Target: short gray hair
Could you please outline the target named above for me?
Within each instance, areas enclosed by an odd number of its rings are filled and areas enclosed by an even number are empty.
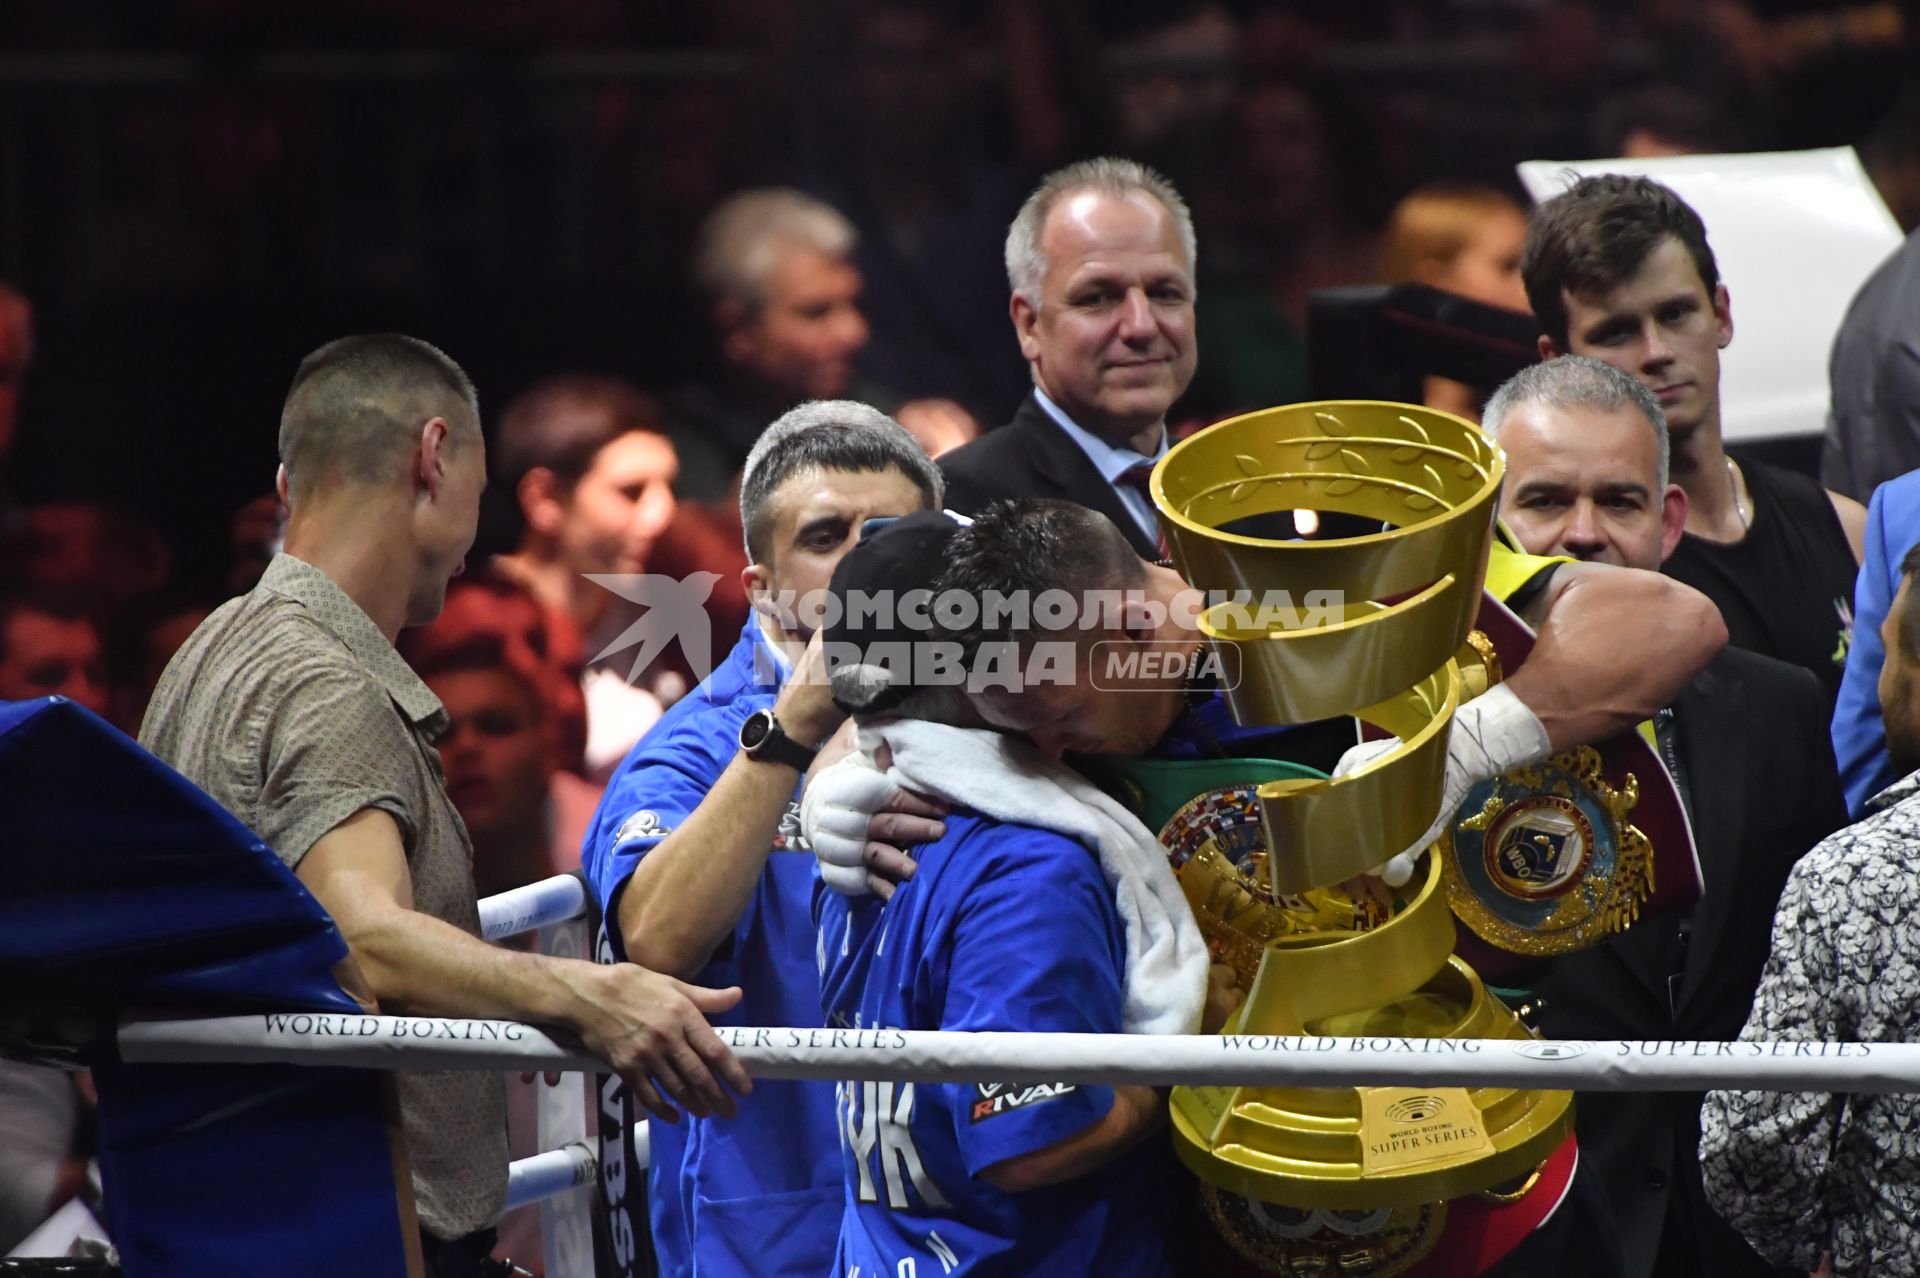
[[[784,253],[800,247],[831,258],[847,258],[858,241],[853,225],[833,207],[791,188],[762,188],[744,191],[725,200],[709,213],[698,229],[692,264],[693,281],[710,302],[734,301],[753,313],[767,300],[769,278]]]
[[[1482,414],[1483,429],[1497,440],[1508,416],[1521,405],[1537,404],[1560,411],[1587,408],[1610,413],[1631,407],[1643,416],[1656,436],[1659,461],[1658,484],[1664,490],[1669,478],[1670,444],[1666,418],[1656,396],[1634,377],[1597,359],[1576,355],[1565,355],[1525,368],[1499,387],[1487,401]]]
[[[761,434],[749,454],[742,474],[740,503],[748,561],[766,563],[772,516],[772,498],[791,476],[805,471],[823,469],[871,473],[897,469],[920,490],[928,509],[939,509],[945,496],[942,474],[914,437],[890,417],[867,404],[846,400],[806,401],[781,416]]]
[[[1039,292],[1048,264],[1040,243],[1046,222],[1054,205],[1065,195],[1090,190],[1120,199],[1141,192],[1156,198],[1173,219],[1186,255],[1189,273],[1197,269],[1197,243],[1190,210],[1172,183],[1159,172],[1139,162],[1123,158],[1104,157],[1072,163],[1047,175],[1027,198],[1010,225],[1004,248],[1006,270],[1012,294],[1022,296],[1037,308],[1040,301]]]

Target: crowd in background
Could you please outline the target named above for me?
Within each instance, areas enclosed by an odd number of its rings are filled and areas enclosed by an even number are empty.
[[[1303,335],[1307,292],[1325,285],[1406,278],[1520,310],[1517,160],[1855,143],[1902,225],[1920,220],[1920,96],[1903,82],[1911,15],[1901,6],[1721,0],[1605,6],[1547,0],[1364,5],[842,4],[732,3],[669,13],[582,1],[527,19],[512,5],[363,7],[313,4],[263,20],[245,6],[202,0],[174,5],[17,7],[1,18],[12,54],[0,61],[0,132],[9,178],[0,228],[0,489],[8,595],[70,593],[88,615],[60,617],[70,675],[127,727],[170,649],[212,605],[246,587],[266,562],[279,524],[269,488],[281,370],[327,335],[390,328],[433,335],[474,370],[495,438],[514,399],[554,375],[591,375],[545,396],[602,396],[673,443],[679,472],[651,501],[638,559],[602,571],[719,572],[716,645],[723,648],[743,614],[728,485],[756,428],[798,399],[849,394],[896,412],[938,452],[1006,420],[1027,388],[1007,318],[999,239],[1032,178],[1062,159],[1108,151],[1153,163],[1187,195],[1200,233],[1200,372],[1171,418],[1186,427],[1308,394]],[[802,311],[743,323],[764,280],[741,275],[739,247],[796,218],[820,252],[779,285]],[[479,550],[515,550],[530,506],[508,449]],[[569,588],[520,576],[551,606]],[[742,190],[785,194],[715,209]]]
[[[1257,4],[718,4],[639,10],[599,0],[517,4],[294,4],[266,19],[232,0],[66,5],[0,14],[0,166],[0,625],[0,700],[63,693],[133,733],[167,659],[211,609],[259,579],[285,526],[272,486],[275,410],[296,355],[338,332],[408,329],[454,350],[479,382],[492,471],[487,525],[439,620],[400,645],[452,718],[441,752],[450,793],[472,833],[481,895],[573,867],[605,775],[707,664],[636,630],[646,600],[618,585],[644,576],[706,581],[712,659],[727,651],[747,617],[738,474],[761,427],[805,399],[858,398],[894,414],[935,457],[1006,421],[1028,389],[1008,318],[1000,242],[1034,177],[1070,157],[1113,152],[1154,164],[1187,195],[1198,230],[1199,375],[1167,421],[1176,435],[1234,412],[1308,398],[1305,303],[1313,288],[1374,280],[1420,282],[1521,313],[1526,211],[1511,171],[1515,161],[1854,144],[1903,230],[1920,223],[1920,83],[1908,78],[1920,6],[1750,0],[1601,6],[1565,0]],[[1475,391],[1434,381],[1427,402],[1473,413]]]

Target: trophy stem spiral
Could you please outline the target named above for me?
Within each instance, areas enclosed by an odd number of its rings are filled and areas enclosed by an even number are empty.
[[[1341,778],[1277,777],[1255,788],[1266,883],[1234,882],[1219,856],[1192,857],[1182,868],[1183,883],[1218,957],[1239,967],[1249,993],[1227,1032],[1318,1036],[1313,1050],[1337,1052],[1353,1040],[1388,1038],[1429,1042],[1436,1053],[1477,1051],[1477,1039],[1529,1037],[1529,1031],[1457,957],[1445,864],[1434,852],[1380,918],[1328,908],[1347,882],[1417,842],[1439,811],[1450,721],[1464,686],[1454,656],[1469,640],[1485,575],[1503,458],[1471,422],[1432,410],[1387,403],[1339,402],[1280,408],[1221,422],[1175,447],[1157,467],[1151,486],[1175,559],[1195,587],[1300,597],[1338,590],[1341,602],[1310,619],[1255,626],[1217,607],[1201,618],[1210,643],[1237,648],[1242,680],[1227,696],[1240,722],[1281,724],[1351,714],[1399,739],[1385,755]],[[1402,1241],[1436,1230],[1447,1200],[1523,1183],[1572,1129],[1571,1094],[1498,1088],[1182,1088],[1173,1091],[1172,1118],[1178,1155],[1209,1185],[1209,1211],[1232,1243],[1250,1258],[1288,1247],[1255,1237],[1274,1211],[1384,1212],[1378,1228]],[[1338,510],[1382,521],[1384,532],[1323,542],[1272,540],[1224,531],[1254,516],[1301,507]]]

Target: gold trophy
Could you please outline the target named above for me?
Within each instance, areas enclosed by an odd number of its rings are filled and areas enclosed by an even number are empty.
[[[1266,855],[1253,869],[1202,838],[1180,855],[1178,820],[1168,822],[1184,887],[1218,959],[1238,966],[1249,992],[1226,1032],[1342,1038],[1524,1038],[1530,1033],[1457,957],[1446,861],[1432,851],[1384,909],[1339,889],[1418,841],[1439,814],[1450,717],[1464,695],[1462,666],[1480,602],[1504,461],[1475,425],[1443,412],[1401,404],[1347,401],[1288,406],[1224,421],[1175,446],[1155,469],[1151,489],[1177,565],[1192,586],[1252,601],[1210,606],[1200,626],[1239,681],[1226,694],[1238,721],[1278,725],[1351,715],[1400,741],[1388,754],[1341,778],[1280,774],[1200,796],[1216,809],[1245,797],[1241,819],[1258,822]],[[1203,1179],[1209,1214],[1233,1247],[1262,1270],[1287,1274],[1393,1275],[1417,1265],[1443,1233],[1450,1198],[1519,1196],[1572,1129],[1571,1093],[1494,1088],[1372,1087],[1342,1089],[1187,1087],[1174,1089],[1171,1115],[1178,1154]],[[1343,512],[1382,522],[1377,534],[1314,542],[1248,535],[1240,522],[1302,509]],[[1482,687],[1488,663],[1473,661]]]

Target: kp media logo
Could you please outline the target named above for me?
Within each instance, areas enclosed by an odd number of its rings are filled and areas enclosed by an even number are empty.
[[[1162,687],[1174,680],[1228,690],[1238,687],[1243,667],[1239,648],[1179,640],[1166,641],[1102,640],[1092,645],[1089,680],[1094,688],[1111,691],[1132,691]]]
[[[639,685],[645,672],[677,643],[697,683],[712,672],[712,625],[705,607],[721,574],[696,572],[683,579],[655,574],[586,574],[586,579],[612,592],[639,612],[629,625],[588,663],[593,666],[632,647],[636,651],[626,679],[630,684]]]

